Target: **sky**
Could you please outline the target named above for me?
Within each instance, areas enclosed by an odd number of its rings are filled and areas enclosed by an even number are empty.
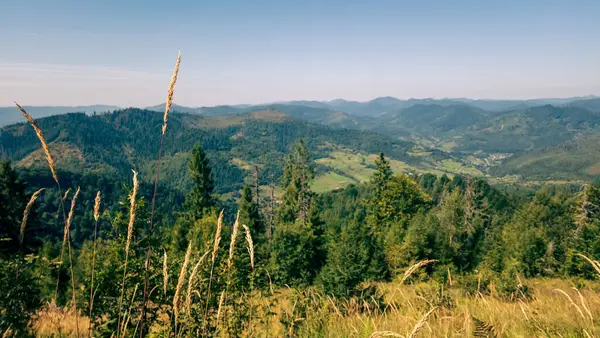
[[[332,100],[337,98],[364,101],[383,96],[392,96],[403,99],[457,97],[511,99],[582,96],[600,93],[600,1],[512,0],[497,1],[425,0],[418,1],[286,0],[138,1],[0,0],[0,106],[10,106],[16,101],[24,105],[76,105],[105,104],[121,106],[148,106],[164,102],[178,50],[183,54],[174,103],[189,106],[205,106],[227,104],[250,104],[294,100]]]

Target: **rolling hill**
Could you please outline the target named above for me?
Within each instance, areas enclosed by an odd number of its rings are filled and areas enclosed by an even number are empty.
[[[273,149],[279,149],[281,140],[266,140],[253,129],[256,124],[275,124],[282,127],[278,132],[296,130],[294,138],[316,132],[322,144],[313,146],[319,157],[325,158],[335,151],[347,153],[350,157],[382,151],[407,164],[411,170],[438,170],[446,172],[468,172],[472,168],[478,173],[496,176],[519,174],[519,170],[523,170],[523,177],[589,179],[595,172],[567,165],[554,165],[549,163],[550,154],[560,154],[566,164],[573,153],[572,163],[579,163],[576,153],[560,151],[573,148],[571,142],[589,142],[600,133],[600,98],[545,99],[518,101],[504,101],[457,99],[422,99],[400,100],[387,96],[367,102],[336,100],[327,102],[309,101],[296,101],[259,105],[218,106],[196,108],[173,105],[173,112],[180,112],[180,129],[189,140],[201,140],[205,137],[216,137],[217,130],[235,132],[226,136],[234,139],[249,132],[247,139],[259,139]],[[89,144],[81,143],[82,139],[62,141],[78,133],[66,126],[61,133],[56,135],[56,146],[60,148],[71,169],[118,172],[137,164],[134,160],[140,158],[138,152],[129,152],[129,141],[121,144],[119,149],[102,149],[102,157],[97,154],[89,158]],[[165,106],[157,105],[144,110],[129,109],[118,112],[115,116],[121,116],[107,126],[98,123],[109,119],[112,114],[86,118],[76,114],[68,118],[73,125],[91,135],[96,130],[106,130],[109,140],[127,138],[114,123],[122,120],[124,115],[139,112],[162,115]],[[94,111],[111,110],[112,106],[91,106],[87,107],[28,107],[34,117],[80,109],[89,114]],[[267,165],[278,156],[266,160],[229,154],[222,150],[213,156],[229,163],[236,157],[237,164],[244,163]],[[6,145],[19,140],[3,139],[2,153],[22,161],[25,154]],[[405,153],[426,154],[416,162],[416,156],[402,157],[384,144],[407,144]],[[191,144],[174,149],[175,160],[184,163]],[[134,130],[128,131],[142,140],[155,126],[142,121],[145,132]],[[107,162],[99,159],[119,152],[131,158],[126,160],[114,158]],[[238,171],[240,164],[221,168],[241,177],[245,174]],[[51,117],[43,123],[67,124],[59,117]],[[154,155],[142,156],[144,165],[150,165]],[[5,116],[16,118],[16,108],[2,108],[11,112]],[[190,135],[202,125],[203,136]],[[364,140],[366,134],[372,147],[354,141]],[[444,157],[451,157],[456,164],[443,163]],[[581,166],[593,166],[595,162],[586,160]],[[245,145],[229,145],[230,149],[241,149]],[[501,106],[514,108],[506,110],[493,110]],[[323,171],[333,171],[332,167],[322,166]],[[290,140],[283,142],[283,148],[287,150]],[[219,142],[225,145],[224,136],[218,136]],[[23,163],[35,163],[31,157]],[[152,146],[152,142],[142,145],[147,148]],[[554,104],[537,105],[546,101]],[[14,125],[5,130],[14,130]],[[279,156],[285,152],[280,149]]]
[[[163,183],[175,189],[184,189],[188,183],[186,173],[188,153],[195,143],[200,142],[208,153],[213,167],[218,192],[225,193],[239,189],[247,174],[246,170],[256,166],[261,169],[263,183],[278,178],[284,163],[284,155],[299,138],[303,138],[311,150],[315,159],[330,158],[333,152],[349,154],[353,156],[370,156],[381,151],[408,170],[451,172],[464,167],[461,163],[451,159],[448,155],[438,151],[424,153],[420,147],[412,143],[394,139],[374,132],[349,129],[333,128],[296,119],[276,110],[264,110],[245,114],[213,117],[194,114],[172,113],[164,145],[164,163],[161,167]],[[162,113],[136,109],[125,109],[106,114],[91,116],[81,113],[68,114],[39,119],[38,124],[43,129],[51,149],[56,155],[58,170],[78,174],[91,173],[116,177],[128,177],[132,168],[139,171],[143,179],[151,181],[162,121]],[[23,122],[2,128],[0,134],[0,151],[2,155],[16,162],[18,166],[28,168],[45,166],[39,143],[31,127]],[[319,165],[319,176],[326,176],[335,171],[333,166]],[[330,188],[337,188],[339,184],[330,182]],[[457,163],[451,167],[447,167],[448,161]],[[367,167],[373,164],[365,162],[361,165]],[[337,170],[337,174],[346,175],[343,171]],[[356,177],[348,175],[355,182]],[[327,190],[327,176],[324,183]]]

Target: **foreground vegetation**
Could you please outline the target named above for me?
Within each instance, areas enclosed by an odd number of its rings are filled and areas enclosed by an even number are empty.
[[[261,168],[251,166],[234,198],[224,202],[215,196],[217,180],[235,188],[238,177],[225,170],[213,171],[214,161],[198,143],[184,160],[187,171],[182,197],[165,187],[159,178],[175,154],[162,159],[164,145],[175,144],[168,132],[180,124],[167,125],[180,58],[178,58],[163,119],[153,121],[159,139],[155,166],[128,174],[128,186],[101,170],[80,176],[63,174],[55,160],[55,148],[48,145],[42,128],[18,105],[34,130],[50,173],[19,171],[6,160],[0,167],[0,290],[0,330],[3,336],[157,336],[161,337],[206,336],[350,336],[365,337],[468,336],[596,336],[600,334],[598,285],[600,246],[600,183],[591,183],[578,186],[545,186],[537,190],[517,186],[495,187],[479,177],[393,173],[402,164],[390,161],[382,154],[369,158],[368,171],[353,163],[348,164],[360,179],[340,190],[316,193],[312,186],[318,169],[306,141],[300,139],[290,148],[276,180],[261,181]],[[383,142],[375,142],[364,147],[381,146],[407,157],[405,143]],[[115,149],[125,150],[125,157],[134,154],[118,142],[106,158],[123,166]],[[284,137],[289,142],[290,135],[275,127],[273,137]],[[318,165],[341,166],[335,157]],[[148,140],[135,140],[140,147],[147,146]],[[110,172],[124,175],[121,166]],[[125,115],[117,114],[103,117],[120,119]],[[100,135],[91,151],[102,142]],[[126,116],[148,116],[134,113]]]
[[[574,289],[572,281],[552,279],[526,281],[535,291],[531,300],[506,300],[497,295],[469,294],[455,284],[442,286],[429,283],[418,283],[407,285],[396,283],[382,283],[377,286],[385,295],[382,300],[369,300],[367,308],[353,300],[337,301],[320,294],[301,293],[297,290],[284,288],[276,290],[274,295],[267,294],[254,304],[269,309],[272,316],[252,323],[253,336],[351,337],[410,337],[467,337],[471,336],[488,337],[591,337],[600,335],[596,318],[600,310],[599,283],[587,283],[579,289]],[[51,307],[38,314],[33,325],[36,333],[42,337],[55,335],[58,331],[66,335],[75,335],[75,318],[71,312]],[[431,308],[435,310],[426,318],[420,330],[413,334],[415,328]],[[82,318],[82,329],[86,330],[88,322]],[[160,332],[160,327],[156,325],[155,330]]]

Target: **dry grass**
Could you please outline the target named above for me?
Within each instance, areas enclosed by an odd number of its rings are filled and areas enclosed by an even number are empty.
[[[42,310],[40,310],[32,320],[33,322],[33,329],[37,337],[72,337],[77,335],[77,326],[84,331],[88,330],[90,323],[88,319],[84,317],[79,317],[77,325],[76,322],[77,321],[74,308],[59,307],[53,302],[52,302],[45,305]]]
[[[168,258],[166,250],[164,251],[163,260],[163,272],[162,270],[163,276],[163,293],[166,298],[168,283],[169,276],[168,271]]]
[[[100,211],[101,195],[100,191],[98,191],[96,196],[95,199],[94,210],[93,214],[94,216],[94,220],[97,222],[99,219],[100,215]]]
[[[24,212],[22,220],[20,227],[19,238],[19,245],[21,248],[24,238],[27,220],[32,206],[39,195],[44,189],[44,188],[37,190],[31,197],[24,210]]]
[[[420,268],[431,263],[437,262],[437,260],[424,260],[418,262],[414,264],[406,270],[402,278],[400,283],[404,283],[412,274]]]
[[[62,198],[62,201],[65,201],[67,198],[71,190],[70,186],[65,192]]]
[[[89,313],[89,317],[92,318],[93,305],[94,301],[94,287],[95,269],[96,257],[97,243],[97,239],[98,221],[100,216],[100,212],[101,194],[99,190],[95,198],[95,202],[93,212],[93,216],[95,221],[94,226],[93,250],[92,257],[92,269],[90,287]],[[91,331],[91,325],[90,328]]]
[[[414,337],[467,337],[476,331],[476,320],[492,329],[496,337],[600,337],[600,326],[593,315],[600,312],[600,283],[588,282],[588,286],[579,290],[573,289],[570,282],[566,280],[551,279],[553,280],[528,280],[524,282],[534,289],[534,300],[509,302],[493,296],[466,296],[464,291],[452,287],[443,293],[452,300],[452,306],[443,305],[435,296],[439,291],[438,286],[423,283],[412,285],[404,285],[396,283],[383,283],[378,285],[384,294],[385,301],[389,306],[385,312],[371,309],[367,311],[341,311],[343,316],[330,304],[322,305],[329,308],[324,315],[310,313],[295,325],[316,325],[323,322],[324,337],[409,337],[416,327],[421,327]],[[283,335],[285,328],[279,321],[281,314],[290,311],[294,306],[289,290],[282,289],[276,292],[277,306],[271,310],[277,314],[265,328],[255,326],[254,330],[270,337]],[[555,289],[563,289],[567,296]],[[581,308],[583,315],[576,308]],[[266,301],[257,299],[258,303]],[[428,314],[436,306],[436,310]]]
[[[15,102],[16,106],[30,123],[34,129],[35,132],[41,144],[47,159],[48,165],[51,171],[53,178],[58,185],[59,181],[56,172],[55,163],[52,157],[47,143],[45,139],[42,131],[37,125],[35,121],[19,104]]]
[[[178,52],[178,55],[176,63],[170,83],[168,91],[166,104],[164,116],[163,118],[162,135],[164,135],[166,131],[169,112],[172,105],[175,85],[177,81],[178,74],[181,60],[181,52]]]
[[[231,237],[229,252],[229,256],[227,264],[228,265],[228,269],[231,270],[232,262],[233,264],[234,251],[238,233],[239,231],[239,210],[238,212],[233,227]]]
[[[596,260],[593,260],[584,255],[580,254],[579,255],[590,263],[597,273],[598,277],[600,277],[600,261]]]
[[[567,280],[551,280],[530,280],[524,281],[534,289],[535,300],[510,302],[491,296],[479,295],[475,297],[465,296],[463,291],[453,288],[443,291],[452,301],[452,306],[440,304],[427,292],[439,290],[436,286],[427,284],[403,285],[396,283],[384,283],[378,285],[385,295],[385,302],[391,305],[384,311],[373,309],[361,312],[336,309],[336,305],[322,297],[321,309],[317,313],[307,312],[305,317],[295,318],[295,326],[324,326],[319,336],[328,337],[412,337],[467,337],[477,332],[487,332],[489,337],[600,337],[600,326],[594,317],[600,310],[600,283],[590,282],[588,286],[579,290],[573,289]],[[280,289],[271,297],[259,297],[252,301],[257,309],[253,317],[261,316],[260,305],[270,304],[269,311],[276,313],[274,317],[255,322],[252,329],[258,337],[281,337],[288,332],[280,321],[282,315],[296,306],[288,289]],[[64,315],[64,309],[46,309],[39,313],[34,326],[39,336],[57,334],[56,321],[63,325],[60,332],[73,334],[74,312],[58,321],[54,319]],[[217,317],[221,319],[225,295],[224,290],[220,295]],[[81,328],[86,328],[88,321],[84,317]],[[304,331],[296,331],[298,336],[306,336]]]
[[[223,223],[223,212],[222,210],[218,217],[217,228],[215,233],[215,237],[212,254],[211,260],[212,258],[212,264],[214,265],[220,244],[222,227]]]
[[[192,250],[192,243],[190,240],[185,256],[183,264],[181,268],[176,289],[175,294],[173,300],[173,312],[176,326],[179,312],[179,300],[187,272],[187,266],[188,266]]]
[[[250,230],[246,225],[242,225],[245,231],[246,239],[248,246],[248,252],[250,257],[251,267],[253,271],[254,269],[254,246],[253,241]]]
[[[121,324],[121,313],[123,300],[125,289],[125,283],[127,275],[127,270],[129,254],[129,250],[131,242],[133,230],[133,226],[135,221],[136,213],[136,198],[139,188],[139,183],[137,177],[137,172],[134,170],[132,170],[133,174],[133,188],[131,193],[129,197],[130,203],[130,214],[127,233],[125,248],[125,258],[123,276],[122,282],[121,295],[119,301],[119,309],[118,328],[118,332],[120,332]]]
[[[426,324],[429,317],[437,308],[438,307],[433,307],[433,308],[423,315],[419,322],[416,323],[410,335],[409,334],[409,338],[414,338],[423,327]]]
[[[204,255],[200,257],[200,258],[194,267],[191,273],[188,281],[188,285],[186,297],[186,312],[189,318],[190,314],[191,316],[192,296],[192,289],[193,289],[196,276],[199,270],[200,265],[202,264],[204,260],[208,255],[208,250]]]
[[[80,192],[80,187],[78,187],[72,200],[71,201],[71,205],[65,225],[63,239],[63,244],[62,242],[63,251],[68,238],[74,214],[75,205]],[[61,261],[62,259],[62,253],[61,255]]]

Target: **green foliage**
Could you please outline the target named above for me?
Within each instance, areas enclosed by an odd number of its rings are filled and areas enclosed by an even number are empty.
[[[284,191],[281,205],[278,211],[278,221],[284,223],[292,223],[298,221],[305,224],[308,221],[309,211],[313,194],[310,189],[310,185],[315,176],[315,171],[309,151],[303,141],[299,140],[287,157],[282,178],[281,186]]]
[[[192,150],[189,165],[189,174],[192,182],[192,186],[189,192],[184,205],[187,211],[193,219],[199,219],[215,205],[212,195],[214,189],[211,168],[208,162],[208,159],[201,145],[197,144]]]
[[[0,332],[5,333],[6,331],[8,337],[20,337],[32,335],[29,325],[30,319],[41,305],[41,299],[36,276],[32,274],[31,261],[35,257],[15,257],[3,261],[0,265],[0,299]]]
[[[388,274],[383,248],[370,227],[355,220],[342,227],[341,231],[336,238],[329,243],[327,253],[327,262],[321,271],[318,280],[326,293],[339,298],[344,297],[358,296],[361,291],[358,287],[362,282],[384,280]]]
[[[391,177],[381,192],[379,198],[376,194],[371,202],[371,210],[372,216],[371,221],[373,226],[380,231],[389,228],[392,224],[408,220],[422,208],[426,206],[431,199],[413,180],[406,175],[396,175]]]
[[[324,256],[324,251],[322,239],[320,236],[322,230],[311,225],[313,224],[292,223],[294,224],[279,224],[277,229],[271,242],[270,249],[271,253],[268,270],[274,283],[281,286],[285,285],[296,286],[305,286],[311,284],[315,278],[323,264]]]
[[[389,181],[392,175],[392,171],[390,167],[389,161],[386,160],[383,153],[380,153],[378,157],[375,161],[376,171],[373,175],[371,181],[375,188],[376,198],[380,198],[382,193]]]
[[[14,170],[9,161],[3,160],[0,163],[0,255],[13,253],[19,250],[19,237],[21,220],[23,216],[23,211],[27,202],[25,194],[25,186],[18,178],[17,172]],[[25,236],[26,243],[35,241],[29,236]],[[32,221],[28,225],[31,230],[36,217],[31,217]],[[32,234],[26,227],[26,235]],[[33,212],[35,213],[35,207]]]

